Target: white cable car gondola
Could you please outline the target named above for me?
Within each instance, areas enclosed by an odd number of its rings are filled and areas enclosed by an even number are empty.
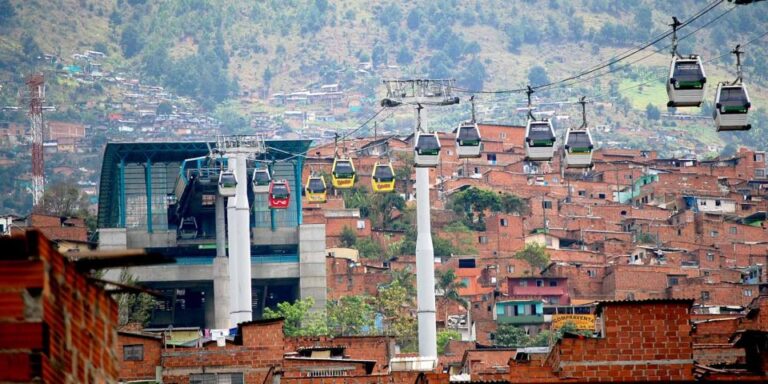
[[[668,107],[699,107],[703,100],[706,77],[700,56],[692,55],[686,58],[674,57],[670,65],[669,79],[666,85],[669,100],[667,104]]]
[[[581,130],[577,130],[569,128],[566,133],[565,146],[564,144],[565,162],[566,168],[590,168],[592,165],[592,161],[593,143],[591,134],[588,129]]]
[[[553,127],[551,121],[547,120],[537,120],[529,119],[526,127],[525,146],[526,159],[529,161],[550,161],[554,154],[556,140]]]
[[[236,195],[237,181],[235,174],[231,171],[228,170],[220,172],[218,184],[218,190],[219,194],[225,197],[231,197]]]
[[[717,88],[713,113],[714,120],[718,131],[739,131],[750,130],[751,126],[748,121],[748,112],[751,107],[751,103],[747,89],[742,80],[742,69],[740,57],[743,51],[740,51],[740,45],[737,45],[735,49],[730,53],[736,54],[737,78],[733,83],[720,83]]]
[[[254,193],[268,193],[270,185],[271,180],[271,176],[267,168],[258,168],[254,170],[252,178],[252,188]]]
[[[418,131],[415,137],[415,148],[414,167],[436,167],[439,162],[440,142],[437,133],[422,132]]]
[[[458,158],[476,158],[481,156],[481,136],[477,124],[473,122],[466,122],[461,124],[458,128],[456,136],[456,149]]]
[[[720,83],[717,89],[713,114],[718,132],[723,131],[737,131],[750,130],[751,126],[748,121],[748,114],[751,104],[747,89],[744,84],[734,84],[732,85]]]

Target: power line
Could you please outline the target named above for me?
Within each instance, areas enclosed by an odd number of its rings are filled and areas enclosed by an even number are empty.
[[[670,30],[659,36],[650,42],[644,44],[636,49],[620,55],[607,62],[590,68],[578,74],[556,81],[533,87],[531,88],[535,90],[547,89],[566,82],[579,79],[585,76],[611,66],[637,54],[647,48],[656,44],[672,35],[673,31]],[[689,25],[725,1],[726,0],[716,0],[705,7],[680,25],[678,29]],[[486,94],[494,94],[519,93],[527,91],[527,88],[522,88],[506,90],[487,91],[477,90],[471,90],[460,88],[456,88],[457,91],[469,93]]]

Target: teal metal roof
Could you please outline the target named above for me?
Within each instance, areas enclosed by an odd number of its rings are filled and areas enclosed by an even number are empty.
[[[148,142],[144,143],[108,143],[105,149],[100,178],[98,216],[98,228],[105,228],[117,227],[119,220],[119,207],[120,191],[119,180],[120,174],[119,169],[120,163],[145,163],[149,160],[154,163],[181,162],[185,159],[209,155],[209,147],[215,147],[215,142]],[[311,144],[311,140],[269,140],[265,142],[267,149],[267,158],[277,160],[293,159],[302,160]]]

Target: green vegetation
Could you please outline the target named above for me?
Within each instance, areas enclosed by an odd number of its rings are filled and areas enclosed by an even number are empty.
[[[537,243],[527,243],[523,249],[515,253],[514,258],[517,259],[526,261],[532,269],[526,272],[526,274],[530,273],[535,275],[550,263],[550,257],[546,250],[546,247]]]
[[[492,191],[471,187],[459,192],[455,193],[450,197],[449,206],[456,214],[463,216],[463,223],[468,227],[475,230],[484,231],[486,212],[499,212],[521,214],[525,212],[527,208],[527,203],[523,200],[516,196],[508,193],[496,193]]]
[[[542,347],[552,345],[557,339],[561,339],[566,333],[570,333],[588,336],[593,332],[585,331],[579,331],[572,322],[568,322],[554,333],[548,330],[543,330],[533,336],[527,335],[525,329],[508,324],[503,324],[498,326],[494,341],[495,345],[509,347]]]
[[[450,340],[461,340],[461,334],[457,331],[448,329],[444,329],[437,332],[437,349],[439,355],[445,355],[445,350]]]
[[[143,327],[147,325],[155,305],[155,301],[153,297],[146,293],[121,293],[115,297],[118,307],[118,325],[123,326],[129,324],[138,324]],[[138,282],[125,268],[120,272],[119,283],[128,286],[136,286]]]
[[[332,336],[346,336],[363,335],[372,331],[374,324],[374,306],[375,298],[363,295],[358,296],[345,296],[338,300],[332,300],[328,302],[326,307],[327,319],[327,326],[329,331]]]
[[[322,313],[309,311],[314,304],[314,300],[312,297],[296,300],[294,303],[284,302],[277,304],[277,309],[265,308],[263,318],[267,319],[284,318],[284,323],[283,330],[285,335],[290,337],[301,336],[312,336],[325,335],[329,334],[328,327],[325,319]]]

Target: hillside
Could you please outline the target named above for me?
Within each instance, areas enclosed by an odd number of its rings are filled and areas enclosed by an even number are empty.
[[[95,50],[107,53],[102,69],[141,77],[143,82],[161,84],[181,95],[197,99],[206,111],[219,110],[218,116],[237,114],[247,119],[252,112],[280,113],[265,102],[274,92],[293,92],[331,83],[363,96],[364,111],[374,111],[376,99],[382,95],[381,78],[421,76],[456,78],[460,86],[476,90],[508,89],[565,78],[606,61],[666,31],[673,15],[685,21],[707,5],[699,1],[658,2],[654,1],[616,2],[597,0],[401,2],[370,5],[352,0],[308,0],[245,2],[226,0],[36,0],[32,1],[0,0],[0,79],[19,85],[19,76],[41,62],[35,59],[43,53],[57,55],[66,66],[74,53]],[[682,130],[701,144],[720,149],[728,142],[766,144],[763,119],[756,119],[756,129],[750,134],[716,135],[705,120],[692,123],[646,119],[649,105],[666,112],[663,82],[669,58],[667,39],[622,63],[646,57],[630,67],[613,66],[614,73],[599,71],[593,76],[537,94],[542,100],[571,101],[584,94],[609,106],[591,118],[597,126],[643,129],[643,136],[662,135],[667,127]],[[725,1],[681,31],[681,37],[705,25],[680,43],[680,50],[717,58],[706,67],[711,84],[734,77],[733,59],[726,53],[736,45],[761,35],[768,19],[768,6],[764,3],[735,7]],[[755,107],[763,106],[768,99],[767,85],[766,38],[748,45],[744,69]],[[508,112],[525,99],[523,94],[478,96],[480,119],[521,123],[523,118]],[[79,114],[66,111],[86,101],[76,87],[57,84],[61,116],[77,119]],[[442,113],[434,126],[449,127],[468,115],[467,105]],[[406,129],[411,123],[409,116],[384,123],[390,129]],[[643,141],[609,137],[599,137],[603,143],[618,142],[632,146],[643,145]],[[364,115],[337,118],[336,127],[354,126]],[[13,104],[14,93],[0,91],[0,101]],[[96,92],[91,98],[109,99],[109,89]],[[562,112],[580,120],[575,108]],[[701,111],[707,117],[711,107],[708,102]],[[248,101],[240,103],[221,105],[230,100]],[[712,99],[713,86],[705,99]],[[661,53],[647,55],[657,48]]]

